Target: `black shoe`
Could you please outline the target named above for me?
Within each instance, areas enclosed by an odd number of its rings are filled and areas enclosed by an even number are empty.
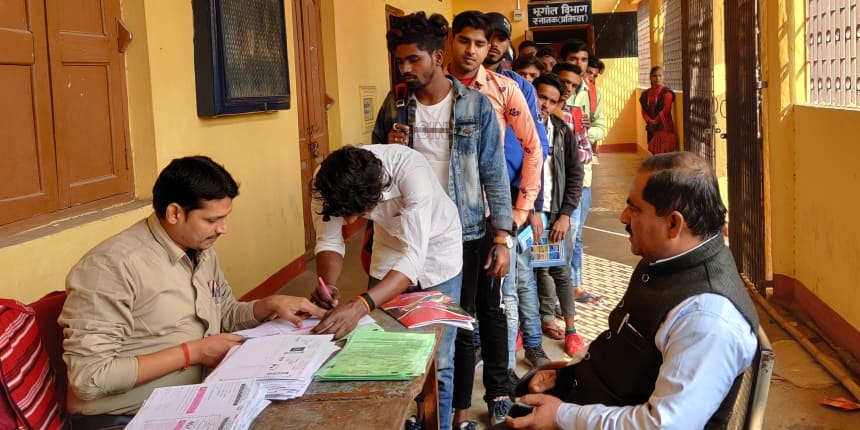
[[[460,423],[456,430],[477,430],[477,423],[474,421],[467,421]]]
[[[418,421],[417,416],[413,415],[406,420],[404,428],[406,430],[423,430],[424,428],[423,422]]]
[[[512,406],[512,402],[508,396],[500,396],[487,403],[490,421],[493,426],[504,422],[505,417]]]
[[[536,368],[542,366],[551,362],[551,361],[541,346],[535,347],[525,347],[525,358],[529,361],[533,368]]]

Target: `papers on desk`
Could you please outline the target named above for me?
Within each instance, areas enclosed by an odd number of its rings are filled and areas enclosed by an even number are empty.
[[[270,402],[265,399],[266,390],[263,386],[250,379],[224,382],[156,388],[131,421],[125,428],[129,430],[216,430],[241,430],[248,429],[253,420]]]
[[[254,328],[233,332],[247,339],[276,335],[287,334],[301,335],[299,334],[310,334],[311,329],[318,325],[321,320],[317,318],[310,318],[302,321],[302,327],[297,327],[292,322],[282,319],[277,319],[263,323]],[[375,323],[372,317],[365,315],[358,321],[358,326]]]
[[[435,342],[435,333],[390,332],[370,330],[357,330],[343,349],[317,372],[315,379],[323,381],[358,380],[407,380],[423,374]]]
[[[206,378],[206,382],[224,382],[251,378],[264,385],[267,391],[266,398],[270,400],[285,400],[301,396],[312,381],[313,375],[338,347],[332,341],[332,335],[274,335],[249,339],[242,344],[233,347],[214,371]]]

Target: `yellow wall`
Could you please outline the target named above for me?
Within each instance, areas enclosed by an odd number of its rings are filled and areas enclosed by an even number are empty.
[[[227,276],[238,296],[249,290],[304,253],[302,218],[298,152],[298,106],[276,113],[244,115],[215,119],[199,119],[196,114],[192,13],[191,2],[149,1],[142,2],[124,2],[123,17],[133,30],[135,38],[127,53],[130,136],[135,168],[136,192],[139,198],[148,198],[156,173],[173,158],[188,155],[205,154],[224,164],[240,184],[240,194],[230,218],[230,232],[216,245]],[[30,301],[50,291],[64,288],[63,280],[71,265],[91,247],[149,213],[149,208],[132,210],[97,221],[86,223],[16,245],[0,248],[0,267],[4,268],[4,281],[0,286],[0,296]],[[291,88],[296,91],[291,11],[287,7],[288,49],[290,60]]]
[[[860,131],[860,111],[798,105],[795,109],[794,126],[795,132],[794,183],[794,253],[795,269],[793,274],[782,272],[801,281],[806,287],[856,328],[860,328],[860,273],[857,269],[857,263],[860,259],[860,224],[856,219],[860,209],[860,202],[853,196],[860,187],[860,177],[857,173],[857,161],[860,157],[860,150],[856,143],[856,137]],[[781,212],[774,212],[774,219],[781,218]],[[775,178],[774,184],[790,178]]]
[[[860,130],[860,111],[803,105],[808,97],[805,43],[805,1],[795,0],[787,2],[762,2],[762,75],[769,85],[763,92],[764,155],[766,162],[766,205],[771,216],[770,231],[774,274],[784,275],[797,280],[855,328],[860,328],[860,276],[855,264],[860,258],[860,227],[856,220],[860,205],[851,191],[860,188],[855,159],[860,159],[860,150],[854,142]]]
[[[642,123],[641,114],[637,114],[638,97],[636,91],[638,84],[638,58],[618,58],[604,60],[606,67],[605,73],[597,79],[597,84],[602,100],[602,106],[606,117],[607,137],[602,141],[602,145],[637,142],[636,128],[638,124]]]
[[[370,144],[370,131],[365,129],[361,107],[360,91],[362,86],[375,87],[374,117],[390,88],[389,62],[385,36],[386,29],[385,6],[389,5],[402,10],[407,14],[423,10],[428,14],[439,13],[451,20],[451,0],[356,0],[348,2],[344,0],[323,0],[321,4],[326,87],[328,93],[337,101],[329,112],[328,121],[330,137],[330,148],[334,150],[346,144]]]

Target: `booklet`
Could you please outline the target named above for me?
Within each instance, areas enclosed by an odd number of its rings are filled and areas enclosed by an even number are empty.
[[[337,354],[316,373],[315,379],[321,381],[368,380],[409,380],[424,373],[427,361],[432,352],[435,341],[435,333],[391,332],[368,330],[357,330],[341,351]]]
[[[127,430],[242,430],[248,429],[253,421],[270,402],[265,399],[266,391],[263,386],[250,379],[231,381],[156,388],[144,403],[130,423],[126,426]]]
[[[407,328],[420,327],[432,324],[447,324],[470,330],[473,330],[473,318],[450,297],[439,291],[422,291],[402,294],[383,304],[381,308]]]

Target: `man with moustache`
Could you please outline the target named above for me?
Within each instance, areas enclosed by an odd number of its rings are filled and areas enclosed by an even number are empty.
[[[457,206],[463,230],[463,279],[459,300],[462,307],[472,315],[476,315],[483,335],[490,342],[485,345],[487,355],[506,356],[505,313],[494,312],[490,304],[500,302],[499,289],[486,287],[506,275],[509,269],[514,227],[511,215],[511,199],[499,126],[491,102],[478,92],[445,75],[442,68],[448,24],[444,17],[434,13],[429,18],[422,12],[395,19],[386,37],[389,51],[393,56],[403,80],[409,87],[411,94],[406,101],[406,124],[398,123],[397,104],[393,92],[388,95],[378,114],[372,137],[373,143],[406,144],[425,156],[432,168],[437,179]],[[460,329],[457,333],[454,363],[454,395],[444,405],[440,394],[440,417],[443,428],[451,428],[451,405],[458,410],[468,409],[471,398],[471,388],[465,396],[457,391],[466,383],[470,389],[474,378],[474,345],[472,331]],[[463,418],[454,418],[454,424],[460,424]],[[464,377],[463,368],[470,370]]]
[[[227,232],[227,220],[239,187],[225,168],[203,155],[174,159],[159,175],[153,188],[153,214],[103,242],[87,253],[71,270],[66,280],[67,298],[58,322],[64,329],[64,360],[68,366],[69,394],[67,405],[75,428],[100,428],[127,424],[149,394],[158,387],[201,383],[205,368],[215,368],[231,347],[241,342],[242,338],[228,332],[252,327],[269,318],[277,316],[300,325],[307,316],[321,317],[325,312],[304,298],[274,295],[253,302],[240,302],[235,299],[212,246],[219,237]]]
[[[629,192],[626,207],[619,218],[630,235],[631,251],[642,258],[631,277],[627,291],[609,317],[607,330],[591,343],[584,359],[575,365],[537,372],[528,383],[530,394],[520,397],[520,401],[535,406],[533,412],[523,417],[506,419],[506,425],[516,429],[678,429],[703,428],[709,423],[725,418],[724,411],[732,405],[726,398],[756,354],[758,319],[755,308],[739,275],[730,251],[724,244],[721,232],[726,214],[713,168],[703,159],[690,152],[673,152],[652,156],[640,165]]]
[[[522,226],[528,219],[540,190],[541,172],[543,154],[537,129],[530,113],[531,108],[514,80],[487,70],[482,64],[488,53],[494,28],[484,13],[476,11],[466,11],[455,16],[449,38],[452,51],[448,71],[464,85],[478,90],[491,101],[503,132],[510,124],[522,151],[519,186],[511,189],[515,201],[513,208],[513,218],[517,226]],[[484,361],[484,383],[486,391],[484,398],[488,405],[491,421],[495,423],[502,421],[511,404],[507,388],[509,381],[507,353],[497,354],[492,352],[501,347],[501,351],[508,351],[507,327],[487,327],[480,321],[481,350]],[[459,349],[455,370],[455,406],[466,406],[455,411],[455,422],[466,417],[471,397],[474,366],[467,365],[475,358],[464,357]],[[505,311],[514,306],[515,302],[483,302],[479,300],[476,305],[480,314],[482,306],[488,308],[488,313],[505,317]],[[494,292],[504,286],[479,279],[478,290],[491,288]]]

